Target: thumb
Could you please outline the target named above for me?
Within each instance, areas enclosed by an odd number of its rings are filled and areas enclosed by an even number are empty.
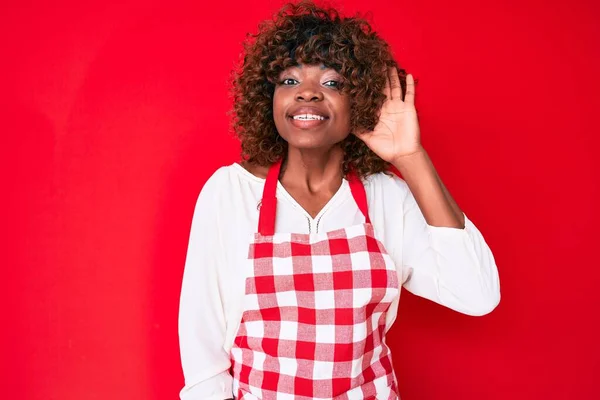
[[[374,132],[363,128],[361,128],[353,131],[352,134],[364,141],[364,140],[368,140],[368,139],[372,134]]]

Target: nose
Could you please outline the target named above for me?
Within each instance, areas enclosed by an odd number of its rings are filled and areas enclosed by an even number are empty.
[[[296,101],[304,101],[308,102],[315,101],[323,101],[323,94],[318,86],[310,83],[304,83],[299,86],[295,97]]]

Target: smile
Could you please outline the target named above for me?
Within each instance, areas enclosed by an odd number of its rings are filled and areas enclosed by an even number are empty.
[[[295,120],[324,120],[327,118],[326,117],[318,115],[310,114],[298,114],[300,115],[295,115],[291,117]]]

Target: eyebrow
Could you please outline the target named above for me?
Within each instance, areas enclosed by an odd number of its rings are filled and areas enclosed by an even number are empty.
[[[320,67],[321,71],[322,70],[330,69],[330,67],[325,66],[327,65],[321,64]],[[295,65],[296,67],[301,69],[303,65],[299,63]]]

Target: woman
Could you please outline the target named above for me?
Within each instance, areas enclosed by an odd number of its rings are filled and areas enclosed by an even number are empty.
[[[180,328],[181,355],[186,384],[181,393],[181,399],[398,399],[398,389],[385,336],[396,317],[401,288],[468,315],[483,315],[494,309],[500,298],[498,276],[494,258],[479,231],[456,204],[438,176],[421,142],[415,103],[415,79],[395,64],[387,44],[361,19],[339,17],[336,12],[305,4],[285,6],[271,22],[265,23],[247,45],[244,61],[234,80],[234,127],[242,143],[243,161],[218,170],[208,181],[199,195],[193,219],[181,295]]]

